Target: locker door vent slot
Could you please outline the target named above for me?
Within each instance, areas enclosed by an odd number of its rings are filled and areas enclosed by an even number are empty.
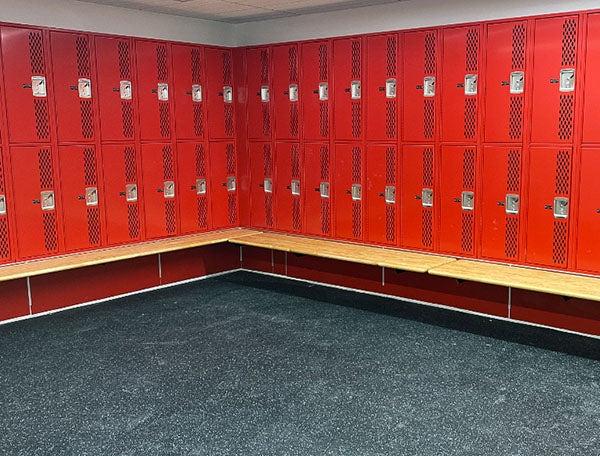
[[[131,81],[126,80],[122,80],[121,82],[120,80],[120,98],[123,100],[131,100],[132,98],[132,85]]]
[[[432,76],[428,76],[424,78],[423,89],[424,98],[425,97],[433,97],[435,96],[435,92],[436,78]]]
[[[5,195],[0,195],[0,215],[5,215],[7,212],[6,202],[6,198]]]
[[[126,201],[129,202],[137,202],[138,198],[138,189],[136,184],[127,184],[126,187],[125,191],[126,195]]]
[[[32,90],[33,96],[38,98],[42,98],[47,96],[47,91],[46,78],[43,76],[32,76],[31,80],[32,82]]]
[[[464,91],[465,95],[470,96],[472,96],[477,95],[478,87],[478,76],[475,74],[468,74],[465,76],[464,83]]]
[[[79,97],[83,99],[88,99],[92,97],[92,91],[91,80],[86,78],[79,78],[78,81],[78,89]]]
[[[575,89],[575,69],[562,69],[560,73],[560,92],[573,92]]]
[[[272,179],[270,178],[266,178],[265,177],[263,185],[265,194],[266,193],[272,193],[273,188],[272,183]]]
[[[298,85],[296,84],[290,84],[288,94],[289,92],[289,98],[290,102],[297,102],[299,98],[299,94]]]
[[[510,74],[510,94],[520,94],[524,93],[525,79],[525,75],[523,71],[515,71]]]
[[[397,81],[394,77],[390,79],[386,80],[386,84],[385,88],[386,98],[396,98],[397,94]]]
[[[55,209],[55,198],[54,191],[42,191],[41,194],[41,207],[43,211],[51,211]]]
[[[297,196],[301,195],[300,194],[300,181],[298,180],[292,180],[291,183],[291,191],[292,195]]]
[[[553,214],[556,219],[567,219],[569,212],[569,199],[562,197],[557,197],[554,199],[553,210]]]
[[[320,101],[327,101],[329,97],[329,90],[328,83],[324,82],[320,83],[318,88],[319,98]]]
[[[361,201],[362,199],[362,188],[361,184],[353,184],[351,188],[351,192],[352,200],[357,201]]]
[[[329,198],[330,196],[330,186],[329,182],[322,182],[320,183],[320,187],[319,189],[321,198]]]
[[[355,80],[351,82],[351,90],[350,88],[351,95],[351,99],[356,100],[361,99],[361,91],[362,93],[361,86],[361,81],[357,80]]]
[[[470,191],[464,191],[461,195],[461,206],[463,210],[471,211],[474,210],[474,192]]]
[[[199,195],[205,195],[206,193],[207,188],[206,179],[202,178],[200,178],[196,180],[196,193]]]
[[[224,103],[230,104],[233,103],[233,90],[231,86],[224,86],[223,89],[223,95]]]
[[[227,180],[226,184],[228,192],[232,192],[236,191],[236,178],[232,176],[231,176],[227,178]]]
[[[85,190],[85,197],[86,205],[89,206],[97,206],[98,204],[98,189],[95,187],[87,187]]]
[[[396,190],[395,186],[387,186],[386,185],[384,194],[385,198],[385,203],[388,204],[395,204],[396,202]]]
[[[261,102],[266,103],[270,101],[270,90],[268,86],[264,85],[262,86],[261,87],[260,92]]]
[[[508,194],[506,195],[505,206],[505,210],[507,214],[519,214],[520,204],[520,200],[519,195],[515,194]]]
[[[174,198],[175,196],[175,185],[174,181],[165,181],[164,184],[163,190],[164,198]]]
[[[168,101],[169,97],[169,88],[167,83],[158,83],[158,89],[157,87],[158,95],[158,100],[161,101]]]
[[[202,86],[199,84],[193,84],[192,87],[192,98],[193,102],[199,103],[202,102]]]
[[[427,188],[426,188],[422,190],[421,200],[422,198],[422,206],[425,207],[433,207],[434,199],[434,194],[433,189]]]

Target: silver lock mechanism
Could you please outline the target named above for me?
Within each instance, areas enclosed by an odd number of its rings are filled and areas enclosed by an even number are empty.
[[[207,191],[207,187],[206,180],[205,178],[198,178],[196,181],[196,191],[197,195],[205,195]]]
[[[55,209],[55,198],[54,191],[42,191],[41,194],[41,209],[44,211],[50,211]]]
[[[321,182],[320,185],[319,190],[321,198],[329,198],[330,196],[330,186],[329,182]]]
[[[433,207],[434,199],[434,194],[433,189],[428,188],[424,188],[421,195],[422,205],[424,207]]]
[[[198,103],[202,102],[202,86],[198,84],[193,84],[192,87],[191,93],[192,97],[192,101]]]
[[[554,200],[553,209],[554,217],[558,219],[567,219],[569,214],[569,199],[564,197],[556,197]]]
[[[461,206],[463,210],[471,211],[474,210],[474,192],[470,191],[463,191],[461,195]]]
[[[138,198],[138,189],[136,184],[127,184],[125,190],[126,201],[129,202],[137,202]]]
[[[233,103],[233,88],[230,86],[224,86],[223,89],[223,95],[224,103],[229,104]]]
[[[391,99],[396,98],[397,94],[397,83],[396,79],[392,78],[387,80],[386,81],[385,90],[386,98],[390,98]]]
[[[351,95],[351,99],[356,100],[361,99],[361,83],[359,80],[355,80],[351,82],[351,90],[350,88]]]
[[[319,100],[322,101],[327,101],[329,97],[328,83],[327,82],[323,82],[319,84],[318,89]]]
[[[91,80],[86,78],[79,78],[78,81],[78,91],[79,97],[83,99],[87,99],[92,98],[92,89]]]
[[[515,194],[508,194],[506,195],[505,204],[505,210],[506,214],[519,214],[520,206],[520,199],[519,195]]]
[[[477,95],[478,83],[478,76],[475,74],[467,74],[466,76],[465,74],[464,87],[464,91],[465,95],[470,96],[472,96]]]
[[[297,102],[299,98],[299,92],[298,85],[296,84],[291,84],[290,83],[288,92],[289,96],[289,101],[292,102]]]
[[[270,101],[270,90],[268,86],[263,85],[262,87],[261,85],[260,93],[261,101],[264,103],[266,103]]]
[[[510,74],[510,94],[520,94],[524,93],[525,83],[525,76],[524,72],[520,71],[515,71]]]
[[[236,191],[236,179],[234,176],[231,176],[227,177],[226,187],[229,192],[232,192]]]
[[[291,187],[291,194],[295,196],[299,196],[300,194],[300,181],[298,180],[293,180],[292,179],[290,189]]]
[[[86,206],[97,206],[98,204],[98,191],[96,187],[87,187],[85,190],[85,198]]]
[[[5,215],[7,212],[6,200],[6,196],[4,195],[0,195],[0,215]]]
[[[272,183],[272,179],[270,178],[266,178],[265,177],[263,185],[265,194],[266,193],[272,193],[273,189]]]
[[[158,95],[158,100],[161,101],[168,101],[169,97],[169,88],[167,83],[158,83],[157,91]]]
[[[575,89],[575,69],[563,69],[560,73],[560,92],[573,92]]]
[[[132,98],[132,85],[131,81],[126,80],[122,80],[121,82],[120,80],[120,88],[119,86],[120,98],[123,100],[131,100]]]
[[[351,188],[351,192],[352,200],[355,201],[361,201],[362,197],[362,188],[361,184],[353,184]]]
[[[386,186],[385,189],[384,193],[385,203],[388,204],[395,204],[396,200],[396,190],[395,186]]]
[[[34,97],[47,97],[47,91],[46,78],[43,76],[32,76],[31,80],[32,82],[32,92]]]
[[[428,76],[424,78],[423,87],[423,91],[424,97],[433,97],[435,96],[435,92],[436,80],[434,76]]]
[[[175,196],[175,185],[174,181],[165,181],[164,184],[163,188],[163,192],[164,198],[174,198]]]

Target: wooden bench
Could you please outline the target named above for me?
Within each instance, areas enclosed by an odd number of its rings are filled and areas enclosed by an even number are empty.
[[[258,234],[230,239],[232,243],[242,245],[313,256],[401,270],[424,273],[437,266],[456,261],[455,258],[373,246],[305,237],[301,236],[272,233],[262,233]]]
[[[233,239],[259,233],[260,231],[236,228],[235,229],[221,230],[191,235],[126,245],[53,257],[7,265],[0,267],[0,282],[74,269],[152,255],[198,247],[227,242]]]

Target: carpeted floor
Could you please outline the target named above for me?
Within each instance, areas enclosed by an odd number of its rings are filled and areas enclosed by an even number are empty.
[[[488,320],[473,316],[452,324],[452,312],[434,311],[434,316],[396,302],[242,272],[0,327],[0,455],[175,455],[310,456],[314,455],[515,456],[596,456],[600,454],[600,362],[497,338],[500,332],[510,332],[511,325],[502,326],[489,338],[473,328],[492,327]],[[559,340],[558,333],[538,333],[540,339]],[[586,340],[588,351],[600,350],[599,342]],[[463,323],[468,331],[455,330]]]

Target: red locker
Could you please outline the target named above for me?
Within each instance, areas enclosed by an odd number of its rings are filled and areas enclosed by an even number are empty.
[[[301,205],[302,199],[303,187],[301,179],[301,156],[300,145],[297,143],[277,143],[276,148],[276,165],[275,169],[276,173],[275,185],[276,209],[276,226],[278,230],[298,232],[302,230],[302,209]]]
[[[204,75],[205,69],[203,48],[196,46],[172,45],[173,71],[176,133],[178,139],[204,139],[205,119],[203,94],[204,86]]]
[[[56,180],[52,150],[47,145],[38,147],[11,147],[11,169],[15,211],[15,215],[18,255],[19,259],[25,259],[59,253],[57,206],[57,195],[55,191]]]
[[[7,193],[6,191],[7,187],[7,178],[1,152],[0,150],[0,263],[4,263],[9,262],[12,258],[10,241],[9,224],[10,226],[8,214],[9,212]]]
[[[251,223],[253,227],[274,228],[274,222],[274,152],[271,144],[263,142],[252,142],[249,146],[251,173],[251,189],[250,193],[251,203]]]
[[[578,43],[577,38],[578,20],[576,16],[541,19],[536,20],[535,25],[534,59],[533,68],[533,94],[531,128],[531,143],[572,143],[574,130],[574,113],[576,81],[577,47]]]
[[[363,119],[362,90],[362,38],[350,38],[335,40],[333,45],[334,101],[334,122],[335,140],[357,140],[362,137]]]
[[[479,83],[478,78],[480,54],[480,40],[481,28],[477,25],[443,30],[443,39],[442,106],[442,141],[476,141],[478,133],[478,103]]]
[[[100,195],[98,181],[98,163],[95,149],[93,145],[85,146],[63,146],[59,148],[59,166],[61,177],[61,197],[64,232],[64,240],[65,250],[69,252],[102,246],[101,214],[103,199]]]
[[[372,36],[367,38],[367,57],[366,61],[367,75],[366,132],[367,140],[396,140],[398,133],[398,95],[397,90],[398,82],[398,37],[395,33],[391,35]]]
[[[49,99],[51,92],[48,82],[49,73],[45,54],[44,43],[45,39],[42,30],[2,26],[1,37],[4,79],[4,89],[8,122],[9,138],[12,143],[48,142],[50,138],[49,107]]]
[[[357,144],[337,144],[335,151],[335,176],[334,189],[335,233],[338,238],[354,240],[363,240],[363,179],[364,175],[363,168],[363,148]]]
[[[371,145],[367,147],[366,162],[366,199],[368,239],[372,243],[397,245],[397,217],[399,212],[396,195],[397,183],[397,147],[392,145]]]
[[[477,150],[476,146],[443,146],[441,156],[440,214],[439,233],[439,247],[442,252],[467,256],[473,255],[475,251],[475,234],[476,204],[475,197]]]
[[[208,122],[209,134],[211,139],[220,139],[233,138],[235,133],[234,128],[234,104],[233,82],[232,55],[230,50],[213,48],[208,48],[205,50],[206,62],[206,67],[211,69],[207,73],[207,86]]]
[[[520,147],[491,146],[483,148],[483,160],[482,215],[481,255],[486,258],[507,261],[517,261],[519,257],[519,247],[521,193],[521,174],[522,152]]]
[[[582,161],[580,181],[580,189],[577,231],[577,267],[579,270],[600,273],[600,243],[598,233],[600,233],[600,179],[598,179],[598,171],[600,168],[600,149],[586,149],[582,149]]]
[[[177,211],[176,194],[177,188],[175,180],[176,173],[175,166],[175,159],[172,146],[168,144],[160,144],[155,143],[142,145],[142,172],[146,238],[150,239],[177,235]]]
[[[184,234],[208,230],[209,225],[209,202],[207,174],[208,164],[208,152],[204,143],[179,143],[177,147],[177,163],[179,190],[180,217],[181,233]]]
[[[329,92],[330,84],[330,46],[328,41],[301,43],[301,81],[300,85],[306,93],[302,103],[303,135],[306,140],[324,140],[329,138],[330,132],[330,96]]]
[[[53,64],[53,82],[58,138],[58,142],[76,142],[93,141],[95,137],[95,88],[96,80],[93,67],[94,58],[92,38],[86,34],[51,31],[50,36],[51,53]]]
[[[597,83],[600,78],[600,14],[589,14],[588,19],[586,64],[584,109],[583,132],[583,142],[587,143],[592,142],[600,142],[600,129],[598,128],[597,113],[598,106],[600,106],[600,88]]]
[[[403,139],[408,142],[428,142],[433,141],[436,132],[437,106],[436,95],[438,40],[438,35],[435,30],[407,32],[403,37],[403,60],[402,69],[403,91]]]
[[[211,174],[210,178],[212,227],[216,229],[237,226],[238,222],[237,179],[237,158],[234,144],[230,142],[214,142],[210,144],[210,159],[209,159]]]
[[[572,152],[570,148],[554,148],[534,147],[530,149],[528,204],[527,213],[527,233],[526,256],[527,262],[538,265],[557,267],[566,267],[568,258],[569,228],[569,202],[571,186],[571,159]]]
[[[151,41],[136,40],[136,55],[137,79],[139,86],[140,134],[142,140],[164,140],[171,138],[171,114],[170,110],[171,98],[171,67],[170,45],[167,43]]]
[[[135,130],[134,99],[136,91],[133,85],[134,66],[131,40],[127,38],[117,38],[97,36],[95,40],[97,71],[101,137],[103,141],[122,141],[133,140]]]
[[[247,75],[248,97],[247,109],[248,137],[252,139],[269,139],[271,135],[271,88],[270,65],[270,48],[247,49]]]
[[[437,166],[437,160],[434,147],[430,145],[412,145],[403,147],[401,170],[401,214],[400,218],[401,226],[401,246],[407,248],[423,250],[434,250],[435,218],[434,203],[438,200],[435,196],[435,166]]]
[[[492,24],[487,27],[487,56],[485,106],[485,139],[489,142],[521,142],[523,138],[525,89],[527,46],[527,23],[523,21],[516,22]]]
[[[272,51],[273,69],[273,91],[272,95],[273,101],[273,109],[275,124],[275,139],[298,139],[300,126],[299,123],[299,107],[300,99],[299,76],[298,53],[298,46],[294,44],[290,45],[275,46]]]
[[[103,170],[107,228],[107,240],[109,245],[114,245],[131,242],[139,241],[141,237],[140,195],[140,181],[139,177],[140,163],[134,144],[124,144],[122,145],[104,145],[102,149],[103,157]]]
[[[304,232],[309,235],[326,236],[331,236],[331,210],[332,210],[330,189],[331,181],[331,157],[329,144],[323,143],[306,143],[304,147],[303,179],[305,183],[304,212]]]

